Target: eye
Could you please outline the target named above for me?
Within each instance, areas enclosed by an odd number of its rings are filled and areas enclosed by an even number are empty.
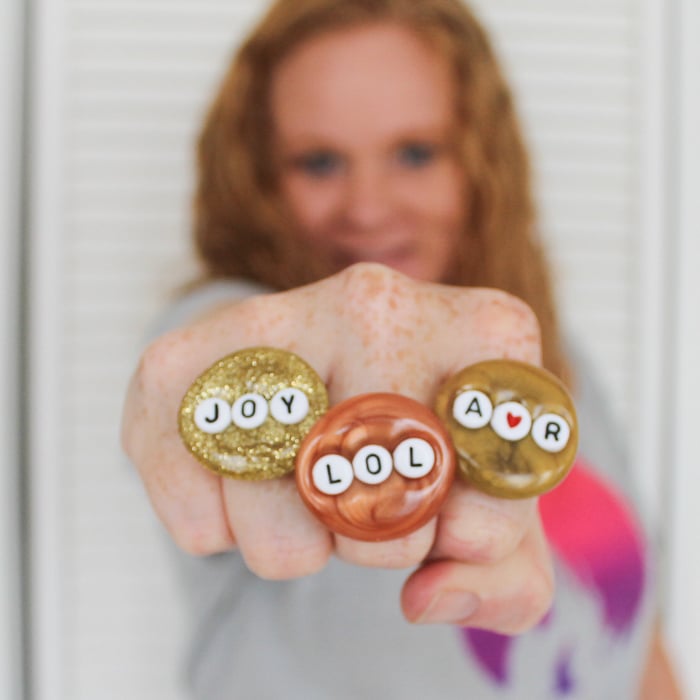
[[[400,165],[411,168],[420,168],[433,162],[439,154],[439,148],[437,145],[425,142],[409,142],[400,146],[397,153],[397,159]]]
[[[328,177],[337,173],[341,170],[343,163],[342,157],[338,154],[332,151],[326,150],[318,150],[305,153],[294,158],[292,162],[295,169],[315,178],[321,178]]]

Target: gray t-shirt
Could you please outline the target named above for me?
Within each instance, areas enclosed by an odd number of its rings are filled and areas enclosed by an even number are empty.
[[[201,558],[189,556],[169,545],[185,594],[192,634],[184,676],[193,698],[200,700],[264,699],[337,700],[354,699],[408,700],[428,698],[537,700],[568,698],[591,700],[631,700],[636,697],[651,629],[654,586],[651,575],[651,548],[629,505],[636,503],[623,453],[602,399],[584,363],[572,352],[577,379],[577,406],[580,434],[580,461],[564,483],[540,501],[543,521],[554,551],[557,588],[552,610],[538,627],[516,638],[444,625],[418,626],[404,621],[398,595],[409,572],[356,567],[335,559],[319,574],[293,581],[263,581],[251,573],[236,552]],[[254,284],[233,281],[210,283],[171,306],[154,331],[158,333],[180,325],[215,304],[265,291]]]

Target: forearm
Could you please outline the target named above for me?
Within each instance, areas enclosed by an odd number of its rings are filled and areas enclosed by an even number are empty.
[[[659,626],[657,626],[650,648],[643,676],[640,694],[640,700],[683,700],[684,695],[681,691],[676,674],[665,647]]]

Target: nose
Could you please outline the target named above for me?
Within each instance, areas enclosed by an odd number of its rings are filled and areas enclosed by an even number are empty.
[[[355,166],[351,171],[348,176],[344,206],[344,212],[347,222],[354,228],[358,230],[372,230],[385,224],[391,215],[394,206],[391,183],[391,175],[375,163],[363,163]]]

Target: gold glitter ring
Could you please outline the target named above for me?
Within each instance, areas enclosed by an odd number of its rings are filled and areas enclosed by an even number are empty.
[[[236,352],[221,359],[199,376],[188,390],[181,404],[179,414],[179,430],[185,445],[204,466],[223,476],[248,480],[264,480],[283,476],[294,470],[295,458],[302,440],[316,422],[328,410],[328,395],[324,383],[312,367],[294,353],[269,347],[253,347]]]

